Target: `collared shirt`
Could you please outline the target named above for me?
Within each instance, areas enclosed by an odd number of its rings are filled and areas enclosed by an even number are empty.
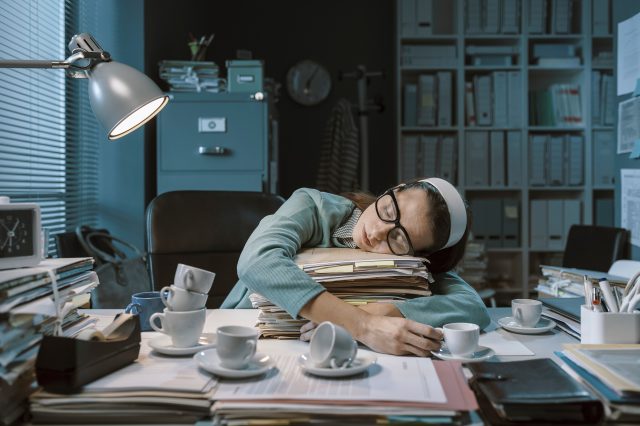
[[[337,228],[332,235],[332,237],[338,239],[339,242],[350,248],[358,248],[352,237],[352,233],[355,226],[363,211],[356,207],[355,207],[351,214],[344,224]]]

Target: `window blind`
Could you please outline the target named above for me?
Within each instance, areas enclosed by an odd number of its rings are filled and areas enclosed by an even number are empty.
[[[62,69],[0,69],[0,195],[9,195],[13,202],[36,202],[41,206],[43,225],[51,235],[71,229],[81,223],[95,224],[97,220],[97,124],[88,105],[86,81],[66,78]],[[21,0],[3,0],[0,4],[0,59],[36,59],[59,60],[69,56],[66,46],[79,25],[95,24],[90,2]]]

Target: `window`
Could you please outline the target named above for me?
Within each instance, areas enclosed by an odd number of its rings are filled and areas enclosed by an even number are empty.
[[[0,195],[9,195],[13,202],[37,202],[41,206],[43,225],[51,235],[73,229],[80,224],[96,225],[97,219],[98,125],[89,106],[86,81],[66,77],[62,69],[0,69]],[[3,0],[0,5],[0,59],[60,60],[70,55],[66,47],[73,34],[80,32],[89,32],[96,26],[92,1],[77,1]]]

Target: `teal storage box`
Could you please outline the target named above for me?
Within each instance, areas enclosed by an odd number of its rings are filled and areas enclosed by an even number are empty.
[[[227,74],[227,92],[248,92],[253,93],[263,91],[263,61],[259,60],[226,60]]]

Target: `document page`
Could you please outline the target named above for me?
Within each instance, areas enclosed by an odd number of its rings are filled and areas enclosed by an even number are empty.
[[[621,227],[631,230],[631,243],[636,246],[640,246],[640,170],[636,169],[621,169]]]
[[[305,374],[299,366],[297,355],[274,355],[277,367],[265,376],[253,380],[231,381],[220,380],[212,400],[239,400],[250,399],[255,400],[268,399],[347,401],[389,401],[435,403],[443,403],[447,402],[443,388],[431,359],[425,358],[401,357],[378,355],[378,362],[370,367],[366,372],[352,377],[338,378],[323,378]]]

